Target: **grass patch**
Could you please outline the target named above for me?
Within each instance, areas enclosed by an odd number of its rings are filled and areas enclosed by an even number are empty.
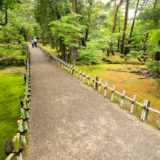
[[[110,61],[114,64],[127,64],[140,65],[141,63],[141,62],[137,60],[139,59],[133,58],[129,58],[126,62],[124,58],[121,58],[119,53],[115,52],[115,55],[110,54],[109,58],[108,56],[107,58],[106,54],[102,54],[100,57],[100,59],[106,58],[105,59]]]
[[[83,66],[78,66],[79,69],[85,70],[87,74],[89,74],[93,77],[97,76],[104,81],[108,81],[109,82],[109,86],[112,87],[114,83],[116,86],[116,90],[120,91],[122,93],[125,88],[127,95],[131,96],[132,98],[135,93],[137,96],[137,100],[143,103],[144,98],[145,99],[147,99],[151,100],[152,104],[151,104],[153,108],[156,108],[160,110],[160,100],[158,96],[159,94],[160,96],[160,90],[158,89],[157,88],[156,80],[152,78],[146,79],[137,79],[142,76],[140,76],[132,73],[124,72],[109,71],[106,69],[121,69],[125,68],[132,67],[132,65],[128,65],[112,64],[105,64],[101,65],[97,65]]]
[[[4,160],[6,156],[5,155],[5,151],[4,144],[7,140],[11,140],[16,133],[17,131],[17,120],[19,119],[20,115],[20,104],[19,97],[24,94],[25,88],[25,86],[23,76],[22,74],[12,74],[0,73],[0,115],[0,160]]]
[[[57,54],[57,50],[55,49],[56,48],[52,49],[49,44],[46,44],[44,47],[40,42],[39,44],[40,46],[45,49],[50,53],[55,55],[59,55]]]

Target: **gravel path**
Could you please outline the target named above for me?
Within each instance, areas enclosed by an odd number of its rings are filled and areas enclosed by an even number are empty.
[[[84,85],[78,80],[59,67],[52,61],[38,48],[31,49],[31,75],[32,97],[30,128],[29,143],[26,150],[27,154],[26,160],[160,160],[160,132],[141,122],[135,117],[120,109],[118,105],[112,103],[101,95]]]

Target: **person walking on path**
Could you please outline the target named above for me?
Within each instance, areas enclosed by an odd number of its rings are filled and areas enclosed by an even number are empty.
[[[37,49],[37,38],[34,38],[34,45]]]
[[[34,40],[33,39],[31,40],[32,48],[34,48]]]

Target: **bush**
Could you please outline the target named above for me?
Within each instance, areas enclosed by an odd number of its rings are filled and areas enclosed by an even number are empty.
[[[0,60],[0,65],[7,66],[23,66],[24,64],[24,60],[23,59],[19,59],[14,56],[4,56],[6,57],[2,57]]]
[[[81,62],[87,64],[96,64],[98,63],[97,58],[99,56],[102,54],[102,50],[98,47],[98,43],[95,41],[90,41],[88,42],[86,47],[81,47],[81,49],[79,51],[80,57],[82,58]]]

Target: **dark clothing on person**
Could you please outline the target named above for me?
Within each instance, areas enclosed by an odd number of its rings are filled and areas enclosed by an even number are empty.
[[[35,37],[34,41],[34,45],[37,49],[37,39]]]
[[[34,40],[31,40],[32,48],[34,48]]]

